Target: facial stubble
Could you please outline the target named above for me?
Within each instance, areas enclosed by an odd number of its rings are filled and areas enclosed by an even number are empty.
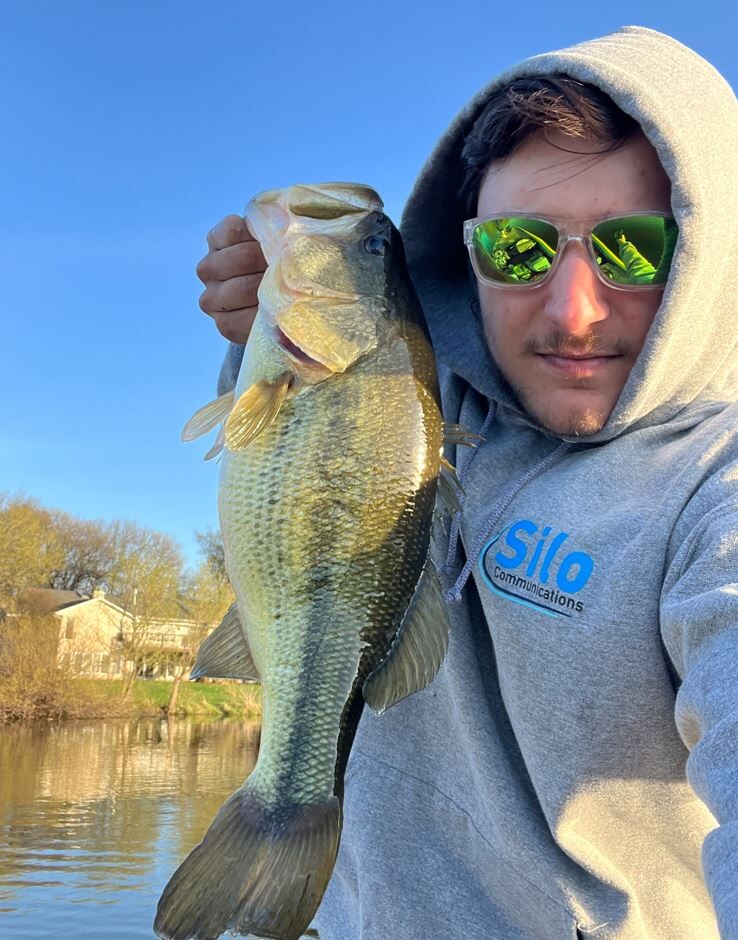
[[[521,409],[542,428],[562,437],[587,437],[600,431],[607,421],[612,410],[605,412],[588,406],[559,417],[550,415],[536,403],[537,395],[523,383],[512,379],[500,362],[496,353],[494,335],[490,322],[483,318],[483,329],[490,353],[502,377]],[[606,347],[604,341],[596,333],[591,332],[582,337],[575,337],[557,330],[553,330],[541,341],[527,339],[522,346],[522,352],[532,355],[544,353],[563,356],[580,355],[591,355],[605,352],[609,355],[629,355],[629,346],[620,340]],[[567,387],[572,390],[579,389],[586,390],[590,388],[586,379],[571,379]]]

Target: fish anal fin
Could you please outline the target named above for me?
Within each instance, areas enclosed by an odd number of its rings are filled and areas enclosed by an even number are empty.
[[[185,425],[181,434],[181,439],[186,442],[192,441],[211,430],[217,424],[225,419],[233,407],[234,391],[229,391],[204,406],[194,413]]]
[[[229,678],[256,681],[260,681],[259,672],[253,660],[241,621],[236,601],[229,608],[220,624],[201,644],[190,678],[195,679],[206,677],[213,678]]]
[[[363,686],[363,695],[366,702],[375,713],[380,714],[405,697],[426,687],[437,674],[448,648],[449,626],[449,616],[436,570],[429,557],[415,592],[387,656],[368,677]]]
[[[293,378],[292,373],[286,372],[273,381],[261,380],[250,387],[239,398],[225,423],[225,445],[232,451],[242,450],[273,422],[283,404]]]

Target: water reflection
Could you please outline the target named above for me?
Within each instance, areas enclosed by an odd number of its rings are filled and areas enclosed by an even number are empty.
[[[224,799],[240,784],[257,760],[259,724],[228,721],[208,723],[151,720],[135,722],[104,721],[0,727],[0,937],[16,940],[57,936],[88,940],[104,937],[126,940],[154,937],[151,926],[159,893],[180,860],[199,841]]]

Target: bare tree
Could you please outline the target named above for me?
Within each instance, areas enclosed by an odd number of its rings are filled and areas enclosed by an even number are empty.
[[[95,589],[108,587],[113,577],[116,525],[97,520],[82,520],[60,510],[51,510],[51,518],[63,551],[63,557],[59,566],[52,571],[49,586],[59,590],[70,590],[91,595]]]
[[[204,563],[208,566],[214,577],[224,583],[228,581],[225,562],[225,552],[220,530],[210,528],[202,532],[196,531],[195,535]]]
[[[147,663],[156,642],[151,639],[156,622],[182,616],[180,586],[183,575],[184,562],[180,547],[172,537],[128,522],[115,522],[112,527],[114,561],[108,583],[109,590],[123,608],[128,610],[133,617],[122,628],[124,662],[123,699],[129,698],[135,680]]]
[[[207,555],[195,573],[186,577],[183,584],[184,592],[183,600],[188,616],[195,624],[186,638],[178,655],[174,670],[174,677],[166,709],[168,714],[175,714],[181,681],[192,669],[200,645],[212,628],[219,623],[233,600],[233,593],[229,585],[212,566]]]

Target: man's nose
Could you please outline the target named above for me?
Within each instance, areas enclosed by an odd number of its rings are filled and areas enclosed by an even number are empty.
[[[586,332],[595,323],[609,316],[609,305],[606,293],[608,289],[600,280],[585,246],[578,242],[567,242],[563,247],[563,252],[546,288],[545,315],[562,330],[574,335]]]

